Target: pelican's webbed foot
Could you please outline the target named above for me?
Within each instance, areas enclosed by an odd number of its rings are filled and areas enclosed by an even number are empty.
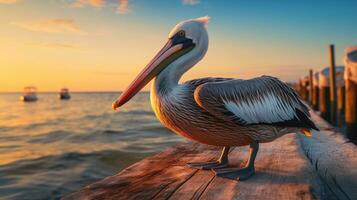
[[[218,169],[214,169],[215,174],[220,177],[232,179],[237,180],[245,180],[254,175],[255,171],[254,167],[245,167],[240,169],[232,168]]]
[[[233,168],[215,169],[211,169],[215,172],[216,176],[237,180],[245,180],[254,175],[255,174],[255,170],[254,163],[259,147],[259,143],[255,142],[251,144],[250,145],[250,149],[249,158],[247,163],[245,167],[240,169]]]
[[[231,147],[224,147],[222,151],[222,153],[219,159],[220,160],[209,162],[199,162],[187,163],[188,166],[192,168],[200,169],[204,170],[217,169],[223,168],[228,166],[228,158],[229,148]]]

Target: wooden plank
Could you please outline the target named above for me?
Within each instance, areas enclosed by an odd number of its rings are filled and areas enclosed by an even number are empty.
[[[174,192],[170,199],[198,199],[202,194],[214,178],[215,177],[213,173],[211,171],[207,170],[199,170],[192,178],[187,181],[176,190]]]
[[[216,154],[218,149],[215,147],[207,147],[202,145],[190,143],[191,144],[181,144],[174,147],[170,148],[159,154],[145,159],[127,168],[118,174],[104,179],[103,180],[90,185],[64,198],[65,199],[150,199],[161,196],[171,196],[171,190],[175,190],[181,183],[188,179],[197,172],[197,170],[186,167],[185,163],[203,159],[213,160],[212,154]]]
[[[318,178],[314,175],[314,171],[300,150],[296,139],[296,135],[290,134],[271,143],[262,144],[256,160],[256,168],[257,172],[255,176],[250,179],[241,182],[233,181],[229,181],[218,177],[211,183],[202,196],[202,199],[315,199],[319,194],[315,194],[312,190],[313,184]],[[246,149],[242,149],[245,153],[238,154],[234,156],[240,156],[243,164],[246,157]],[[318,190],[320,194],[320,187],[316,185],[314,191]],[[218,190],[215,188],[221,188]]]
[[[325,122],[325,121],[316,114],[312,113],[313,120],[319,124],[320,132],[315,131],[312,138],[309,140],[303,137],[299,137],[301,141],[303,149],[305,152],[308,158],[323,181],[332,192],[338,199],[357,199],[357,168],[356,170],[357,162],[357,147]]]
[[[312,168],[298,149],[297,139],[295,135],[287,135],[271,143],[262,144],[256,160],[257,175],[248,180],[241,182],[215,177],[211,171],[203,171],[187,168],[185,162],[211,160],[219,156],[219,149],[212,147],[192,143],[182,144],[176,147],[171,148],[155,156],[143,160],[126,169],[117,175],[110,177],[86,187],[77,192],[66,197],[63,199],[185,199],[235,199],[239,198],[248,199],[268,199],[277,197],[287,199],[312,199],[319,195],[321,189],[316,184],[314,190],[312,182],[319,178],[314,176]],[[247,156],[247,147],[240,147],[230,153],[230,158],[233,166],[239,166],[243,165]]]

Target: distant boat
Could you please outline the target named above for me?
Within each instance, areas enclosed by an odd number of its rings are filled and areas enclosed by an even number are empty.
[[[20,98],[20,100],[21,100],[25,102],[30,102],[37,101],[38,99],[36,93],[36,87],[30,86],[26,87],[25,86],[23,94]]]
[[[63,100],[67,100],[71,98],[71,96],[70,96],[68,88],[62,88],[60,91],[59,96],[58,94],[59,99]]]

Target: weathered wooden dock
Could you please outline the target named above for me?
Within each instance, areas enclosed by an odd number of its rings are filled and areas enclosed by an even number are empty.
[[[219,148],[193,143],[184,143],[168,149],[154,156],[145,159],[125,169],[118,174],[104,179],[85,187],[78,191],[63,198],[67,200],[74,199],[197,199],[331,199],[357,199],[357,148],[335,132],[335,130],[316,114],[312,112],[312,117],[321,129],[320,133],[315,131],[312,138],[306,138],[302,135],[290,134],[284,136],[271,143],[262,144],[256,160],[256,175],[245,181],[238,181],[215,177],[213,172],[188,168],[186,162],[214,160],[220,155]],[[230,154],[231,166],[242,166],[247,156],[247,147],[236,147]]]

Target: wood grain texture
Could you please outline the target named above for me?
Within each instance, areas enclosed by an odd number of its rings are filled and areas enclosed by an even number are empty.
[[[204,161],[213,160],[219,157],[220,149],[215,147],[193,143],[183,143],[168,149],[154,156],[145,159],[127,168],[118,174],[99,181],[63,198],[64,200],[81,199],[89,200],[100,199],[123,199],[127,200],[136,199],[226,199],[326,199],[357,199],[357,147],[350,143],[329,124],[315,113],[311,113],[313,119],[321,130],[320,132],[313,131],[313,138],[308,138],[302,135],[288,134],[270,143],[262,143],[256,161],[256,175],[249,179],[241,182],[217,177],[210,171],[191,169],[186,166],[186,162]],[[229,154],[231,166],[243,166],[248,154],[247,147],[236,147]]]
[[[132,199],[320,199],[325,196],[325,190],[322,183],[315,173],[313,168],[301,150],[299,142],[295,134],[290,134],[282,137],[273,142],[262,144],[256,160],[256,168],[257,172],[255,176],[248,180],[239,182],[214,176],[213,172],[188,168],[185,162],[213,160],[219,157],[220,151],[218,148],[194,143],[184,143],[168,149],[154,156],[145,159],[129,167],[118,174],[92,184],[78,191],[63,198],[64,200],[77,199],[123,199],[127,200]],[[234,149],[229,155],[232,166],[240,166],[244,165],[248,151],[247,147],[240,147]]]
[[[324,183],[325,183],[334,196],[338,199],[357,199],[357,147],[333,128],[324,120],[314,113],[312,113],[313,120],[318,124],[321,131],[319,132],[314,131],[312,139],[307,139],[299,135],[302,145],[301,145],[307,156]]]

